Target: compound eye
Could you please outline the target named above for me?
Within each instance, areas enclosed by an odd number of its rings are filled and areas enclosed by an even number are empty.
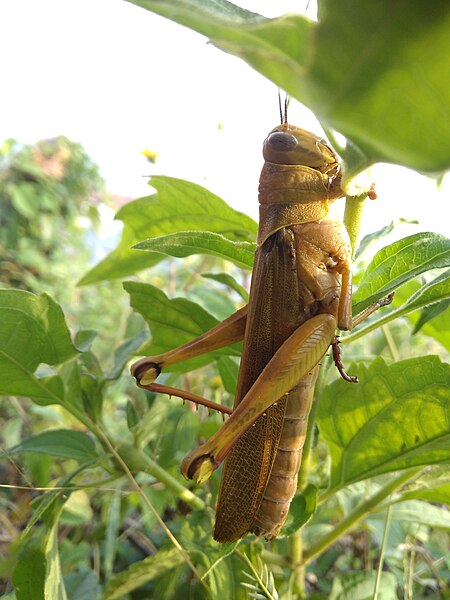
[[[280,151],[288,151],[294,149],[298,144],[297,138],[288,133],[278,131],[270,134],[267,139],[267,142],[272,149]]]

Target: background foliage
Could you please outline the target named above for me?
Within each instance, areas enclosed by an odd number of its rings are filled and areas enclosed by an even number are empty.
[[[246,302],[257,224],[200,186],[163,176],[150,180],[155,192],[123,207],[117,215],[125,225],[117,248],[87,273],[92,243],[78,217],[85,214],[95,224],[101,183],[95,168],[80,147],[62,137],[25,148],[11,141],[4,144],[0,174],[2,284],[0,292],[0,379],[2,435],[2,559],[0,570],[5,598],[27,599],[229,597],[394,598],[449,597],[448,549],[450,478],[449,383],[449,239],[430,232],[415,233],[373,252],[374,242],[382,243],[392,224],[362,239],[355,261],[355,313],[395,288],[396,302],[362,328],[342,337],[346,362],[362,383],[353,387],[338,379],[328,359],[322,365],[296,497],[282,537],[268,545],[250,535],[238,544],[219,545],[212,540],[211,527],[219,478],[215,476],[202,489],[185,484],[178,472],[180,460],[199,440],[210,436],[221,425],[221,418],[136,389],[123,370],[134,355],[162,352],[197,336]],[[436,0],[429,3],[381,1],[370,7],[351,0],[321,2],[318,24],[297,15],[268,20],[221,0],[134,1],[205,34],[219,47],[239,56],[314,110],[333,139],[333,129],[347,136],[347,145],[340,148],[348,177],[374,161],[385,160],[439,174],[449,167],[448,92],[450,7]],[[239,345],[178,365],[160,379],[221,402],[230,402],[237,378]],[[348,198],[347,224],[355,224],[354,199]],[[119,278],[129,277],[122,290]]]

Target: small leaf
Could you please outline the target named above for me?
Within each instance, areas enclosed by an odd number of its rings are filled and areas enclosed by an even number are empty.
[[[418,224],[418,221],[413,221],[400,218],[397,222],[392,221],[389,225],[385,226],[378,230],[369,234],[365,235],[362,239],[356,251],[355,256],[355,261],[368,250],[373,244],[382,239],[392,232],[397,225],[404,224]]]
[[[402,492],[400,497],[402,501],[405,500],[416,499],[448,505],[450,504],[450,465],[428,467],[420,476],[408,485],[406,489]]]
[[[450,398],[448,392],[450,385],[450,366],[442,362],[435,356],[425,356],[387,365],[381,358],[374,360],[368,367],[360,363],[357,367],[352,367],[352,372],[358,372],[360,385],[350,385],[342,380],[336,380],[324,390],[318,410],[318,423],[321,434],[329,446],[332,459],[331,488],[338,488],[379,474],[421,465],[441,464],[450,460],[450,432],[448,428],[448,412],[450,408]]]
[[[111,371],[106,378],[108,380],[114,380],[119,378],[128,362],[130,360],[130,356],[147,340],[148,336],[147,332],[143,331],[133,337],[127,340],[116,349],[114,353],[114,365]]]
[[[76,333],[74,341],[75,345],[79,351],[84,352],[89,351],[92,344],[94,340],[97,336],[99,332],[92,330],[81,330]]]
[[[24,452],[30,452],[40,454],[44,454],[61,458],[76,460],[81,463],[89,461],[98,457],[95,447],[94,441],[87,434],[77,431],[60,429],[48,431],[29,438],[25,440],[16,446],[6,451],[10,456]]]
[[[427,306],[422,310],[420,317],[417,322],[416,322],[412,333],[415,334],[420,330],[421,330],[424,325],[444,312],[450,307],[450,299],[446,299],[442,300],[435,304]],[[450,290],[449,293],[450,296]]]
[[[358,571],[348,573],[334,578],[331,593],[329,597],[330,600],[373,600],[376,579],[377,575],[377,571]],[[397,582],[395,576],[391,573],[383,571],[381,573],[378,600],[397,600],[398,597],[396,591]]]
[[[67,593],[70,600],[101,600],[101,588],[96,575],[94,571],[90,570],[80,570],[74,573],[70,573],[64,577],[64,581]]]
[[[175,257],[182,258],[196,254],[203,254],[215,256],[222,259],[227,260],[243,268],[252,269],[256,247],[255,243],[236,241],[231,240],[222,235],[208,231],[182,231],[179,232],[145,240],[132,247],[137,250],[144,250],[158,252]]]
[[[436,233],[419,233],[402,239],[384,248],[377,253],[368,267],[353,298],[353,313],[356,314],[368,306],[373,302],[385,296],[390,292],[420,274],[432,269],[441,268],[450,266],[450,239]]]
[[[249,299],[249,294],[247,290],[235,280],[232,276],[227,273],[203,273],[202,277],[214,280],[227,286],[237,292],[247,304]]]
[[[239,365],[233,357],[222,356],[216,360],[217,364],[218,370],[222,380],[225,390],[229,393],[233,395],[235,394],[237,383],[239,371]]]
[[[434,337],[445,348],[450,352],[450,310],[448,309],[423,325],[422,330],[424,334]]]
[[[138,562],[133,563],[129,568],[119,574],[112,577],[109,582],[105,591],[104,600],[114,600],[118,599],[159,576],[165,572],[183,564],[185,559],[177,549],[172,549],[168,550],[161,550],[156,554]]]

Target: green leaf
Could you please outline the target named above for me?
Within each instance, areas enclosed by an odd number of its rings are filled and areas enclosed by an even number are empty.
[[[300,15],[289,15],[269,20],[222,0],[128,0],[137,5],[173,20],[206,36],[218,47],[239,57],[312,110],[327,129],[337,130],[350,140],[347,159],[351,171],[357,171],[374,162],[392,162],[428,172],[445,171],[450,165],[450,120],[447,116],[450,99],[450,89],[443,74],[450,71],[448,40],[450,36],[450,4],[437,0],[425,3],[398,0],[393,8],[391,0],[379,0],[368,5],[357,0],[323,0],[320,5],[319,23],[315,24]]]
[[[79,351],[84,352],[89,351],[94,340],[97,336],[99,332],[92,330],[81,330],[76,333],[74,341],[75,345]]]
[[[360,380],[359,385],[351,385],[341,380],[336,380],[324,390],[318,409],[318,423],[321,434],[329,446],[332,459],[331,488],[338,488],[379,474],[421,465],[441,464],[450,460],[450,432],[448,426],[450,367],[433,355],[402,361],[388,366],[380,357],[367,366],[361,364],[352,367],[352,372],[357,372]]]
[[[40,364],[58,365],[77,355],[77,351],[72,342],[60,306],[45,294],[37,296],[28,292],[16,290],[0,290],[0,394],[9,395],[27,396],[40,404],[63,403],[64,393],[62,382],[59,377],[38,378],[34,374]]]
[[[78,431],[66,430],[62,429],[45,432],[29,438],[25,440],[16,446],[6,451],[8,455],[13,455],[25,452],[29,452],[76,460],[81,463],[89,461],[98,457],[95,447],[94,441],[86,434]]]
[[[96,575],[94,571],[88,570],[79,570],[78,572],[70,573],[64,577],[64,581],[67,593],[70,600],[101,600],[101,588]]]
[[[134,563],[126,570],[112,578],[109,582],[104,596],[104,600],[115,600],[120,598],[164,573],[169,570],[176,568],[184,563],[184,558],[178,550],[174,549],[168,550],[161,550],[153,556],[148,557],[142,561]]]
[[[415,479],[401,494],[400,499],[401,501],[405,500],[416,499],[443,504],[450,504],[450,465],[443,465],[431,467],[421,474],[419,478]]]
[[[223,356],[217,359],[217,365],[220,376],[223,384],[226,391],[232,395],[234,395],[236,390],[239,371],[239,365],[234,358]]]
[[[353,308],[354,315],[372,303],[418,275],[432,269],[441,268],[450,266],[450,239],[436,233],[419,233],[402,239],[384,248],[377,253],[368,267],[353,298],[354,303]]]
[[[131,307],[141,314],[149,324],[152,334],[151,342],[139,350],[140,354],[158,355],[190,341],[218,324],[217,320],[200,306],[184,298],[169,299],[162,291],[152,285],[134,282],[124,282],[124,288],[130,295]],[[227,355],[239,356],[239,352],[234,345],[201,356],[167,368],[168,371],[188,371],[211,362],[216,356]]]
[[[375,243],[382,239],[388,235],[394,230],[397,225],[406,224],[413,224],[417,225],[419,221],[413,221],[400,218],[396,222],[392,221],[389,225],[385,226],[378,230],[369,234],[365,235],[360,242],[355,254],[355,261],[369,249]]]
[[[288,516],[281,532],[281,536],[290,536],[307,523],[315,512],[316,510],[317,488],[309,483],[303,491],[295,495],[291,503]]]
[[[416,322],[412,333],[415,334],[420,330],[421,330],[424,325],[444,312],[450,307],[450,299],[444,299],[435,304],[427,306],[421,311],[421,315],[417,322]],[[448,272],[447,276],[450,280],[450,275]],[[450,295],[450,288],[449,290],[449,297]]]
[[[146,238],[153,238],[188,229],[195,231],[207,230],[224,235],[231,240],[255,240],[257,225],[251,218],[229,207],[224,201],[201,186],[183,180],[155,175],[151,180],[151,185],[157,190],[156,194],[130,202],[117,213],[116,218],[123,221],[124,227],[122,238],[117,248],[84,276],[78,285],[92,284],[107,279],[112,279],[131,275],[145,268],[153,266],[163,259],[161,253],[145,253],[137,252],[131,247]]]
[[[182,258],[196,254],[205,254],[215,256],[233,263],[240,267],[250,269],[253,267],[255,249],[257,244],[248,242],[241,242],[230,240],[222,235],[206,231],[182,231],[173,234],[145,240],[132,247],[137,250],[144,250],[163,253],[175,257]]]
[[[425,334],[433,337],[449,351],[450,351],[450,311],[448,308],[447,310],[423,325],[422,332]]]
[[[338,576],[333,579],[333,584],[329,600],[373,600],[376,579],[377,575],[377,571],[358,571],[347,573],[342,576]],[[380,583],[377,600],[397,600],[398,597],[396,592],[397,582],[394,574],[385,571],[381,572]]]
[[[247,290],[235,280],[232,276],[227,273],[204,273],[201,277],[214,280],[227,286],[237,292],[247,304],[249,299],[249,294]]]
[[[148,336],[146,332],[139,332],[137,335],[127,340],[116,349],[114,353],[114,365],[111,371],[105,379],[114,380],[119,378],[133,353],[147,340]]]
[[[344,0],[338,3],[331,0],[321,1],[318,25],[308,66],[307,104],[327,126],[339,131],[353,142],[371,162],[393,162],[424,171],[444,171],[450,166],[450,123],[442,112],[449,105],[450,89],[443,81],[442,74],[450,69],[450,56],[446,49],[450,33],[450,4],[436,0],[427,3],[400,1],[393,6],[389,0],[381,0],[368,4],[353,0]],[[433,123],[435,111],[443,117]],[[441,129],[435,137],[436,129]]]

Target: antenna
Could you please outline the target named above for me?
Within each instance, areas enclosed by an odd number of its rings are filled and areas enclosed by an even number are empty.
[[[280,117],[280,122],[282,125],[284,121],[283,116],[283,112],[281,100],[281,92],[279,88],[278,91],[278,101]]]

